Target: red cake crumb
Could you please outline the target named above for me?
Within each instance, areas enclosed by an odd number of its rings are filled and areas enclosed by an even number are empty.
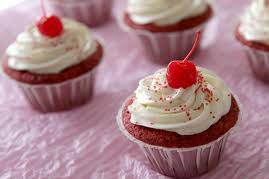
[[[99,64],[103,55],[103,50],[102,46],[98,43],[97,49],[95,53],[93,54],[87,59],[76,65],[66,69],[63,71],[57,74],[35,74],[30,72],[24,71],[19,71],[12,69],[8,67],[8,58],[5,58],[2,65],[4,71],[7,75],[13,79],[24,83],[36,85],[41,84],[51,84],[60,83],[70,79],[72,79],[84,74],[91,70]]]
[[[209,5],[207,9],[204,13],[201,14],[201,15],[183,20],[175,24],[166,26],[159,26],[155,25],[152,23],[143,25],[137,24],[133,21],[132,20],[127,12],[124,13],[124,22],[129,26],[134,29],[139,30],[145,30],[153,32],[170,32],[181,31],[193,28],[198,26],[209,20],[212,15],[213,15],[213,11],[211,7]]]
[[[242,43],[243,44],[249,47],[260,50],[269,52],[269,45],[264,44],[259,42],[246,40],[244,36],[239,32],[239,25],[238,28],[236,30],[235,35],[236,39]]]
[[[164,131],[165,130],[154,129],[133,124],[130,122],[131,116],[130,112],[128,110],[128,106],[133,103],[133,99],[131,99],[127,102],[125,107],[123,111],[123,123],[127,131],[133,136],[137,139],[151,145],[161,146],[171,148],[185,148],[203,145],[212,142],[220,137],[232,128],[237,122],[239,118],[239,113],[240,111],[237,103],[234,97],[232,97],[232,102],[231,107],[229,113],[224,116],[215,124],[205,131],[201,133],[193,135],[180,135],[174,132]]]

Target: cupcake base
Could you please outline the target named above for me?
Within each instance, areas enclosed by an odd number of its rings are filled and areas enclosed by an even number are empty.
[[[153,132],[163,132],[160,130],[152,129],[136,125],[130,123],[130,119],[125,119],[130,115],[127,109],[128,105],[132,104],[132,98],[129,98],[124,104],[120,110],[117,117],[117,122],[120,129],[123,134],[131,141],[135,143],[139,146],[154,169],[158,172],[164,175],[177,178],[187,178],[197,176],[209,171],[217,166],[222,157],[227,139],[234,130],[238,126],[241,119],[241,106],[238,102],[237,96],[233,100],[233,105],[237,105],[230,108],[236,108],[237,118],[236,123],[230,126],[226,123],[228,122],[218,124],[224,128],[228,129],[224,134],[214,137],[208,142],[203,144],[197,143],[199,140],[191,141],[191,138],[189,138],[186,144],[183,140],[172,141],[176,144],[171,144],[169,140],[171,136],[168,136],[168,138],[163,138],[162,133],[161,136],[155,136]],[[165,133],[170,134],[174,134],[179,135],[173,132],[163,131]],[[203,136],[206,138],[211,138],[209,137],[215,134],[210,134]],[[134,126],[134,130],[130,130],[130,125]],[[135,133],[135,131],[142,130],[142,132]],[[198,139],[200,138],[203,142],[202,136],[198,136]],[[152,140],[149,138],[154,138],[158,140]],[[151,143],[150,141],[155,141],[155,144]],[[184,138],[189,136],[182,136]],[[141,129],[144,128],[145,130]]]
[[[223,155],[224,148],[228,137],[229,133],[224,136],[210,145],[199,147],[184,151],[180,150],[176,150],[156,149],[153,147],[146,147],[140,144],[140,147],[149,161],[153,168],[158,172],[166,176],[177,178],[188,178],[198,176],[203,174],[215,168],[219,163]]]
[[[71,18],[86,24],[92,27],[100,25],[106,22],[110,18],[113,1],[114,0],[87,0],[76,2],[65,2],[58,0],[48,0],[48,4],[52,12],[59,16]]]
[[[168,64],[171,60],[178,59],[183,59],[190,50],[192,48],[195,37],[196,31],[203,31],[213,12],[209,5],[208,8],[202,15],[182,21],[177,24],[169,26],[162,27],[158,27],[152,24],[142,25],[136,24],[130,19],[128,14],[125,12],[123,19],[120,19],[119,22],[122,29],[127,32],[138,40],[143,51],[144,51],[147,58],[155,63],[162,64]]]
[[[269,83],[269,53],[267,52],[257,50],[250,48],[245,48],[245,52],[247,56],[250,66],[255,76],[259,79],[266,83]]]
[[[131,29],[123,24],[122,28],[132,36],[136,38],[139,44],[141,49],[144,53],[147,59],[155,63],[163,65],[163,64],[167,65],[171,61],[175,59],[183,59],[188,53],[192,47],[195,37],[196,32],[199,31],[203,32],[205,26],[203,25],[184,31],[173,32],[163,33],[165,32],[159,33],[153,33],[139,30],[135,30]],[[196,52],[200,49],[198,48]]]
[[[74,79],[72,79],[62,83],[49,85],[29,85],[21,83],[15,83],[31,106],[33,108],[41,112],[56,112],[70,109],[84,104],[92,97],[95,75],[95,69],[83,75]]]
[[[237,40],[243,45],[244,49],[246,54],[251,68],[255,76],[259,79],[267,83],[269,83],[269,45],[264,44],[257,42],[249,41],[245,39],[243,35],[239,33],[238,27],[235,34]]]

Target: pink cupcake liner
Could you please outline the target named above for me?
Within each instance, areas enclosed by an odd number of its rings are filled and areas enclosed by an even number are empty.
[[[93,91],[93,87],[95,74],[95,70],[93,70],[79,77],[60,83],[55,84],[37,85],[33,85],[19,82],[12,79],[12,80],[18,87],[30,105],[35,109],[42,112],[52,112],[64,110],[69,109],[73,107],[81,105],[85,103],[89,100],[92,95]],[[10,79],[12,78],[7,77]]]
[[[182,152],[181,150],[163,150],[157,149],[150,147],[145,147],[141,146],[142,150],[148,159],[151,165],[160,173],[167,176],[181,178],[187,178],[191,177],[198,176],[216,167],[221,159],[227,139],[229,135],[227,134],[219,140],[208,146]]]
[[[49,5],[51,11],[57,15],[74,19],[90,26],[96,26],[102,24],[108,20],[110,18],[113,1],[114,0],[89,0],[79,1],[69,2],[57,0],[48,0],[48,7]]]
[[[193,45],[195,38],[195,33],[198,31],[203,31],[205,27],[205,24],[198,26],[194,28],[182,31],[174,32],[168,32],[154,33],[147,31],[141,30],[137,30],[133,29],[124,23],[123,20],[119,20],[119,24],[124,31],[130,33],[134,37],[140,42],[141,46],[144,51],[147,58],[155,62],[155,63],[166,64],[175,59],[183,59],[188,53],[191,49]]]
[[[137,144],[141,149],[145,155],[152,167],[158,172],[162,174],[170,177],[183,178],[187,178],[201,175],[216,167],[220,161],[223,155],[226,142],[228,138],[239,126],[240,122],[242,118],[242,109],[237,96],[234,96],[238,104],[240,109],[240,113],[239,118],[237,124],[222,136],[208,144],[203,145],[195,147],[187,148],[170,148],[158,146],[151,145],[143,142],[133,137],[125,128],[123,124],[122,117],[122,113],[126,103],[130,98],[130,97],[126,100],[121,108],[118,113],[117,120],[118,125],[122,133],[131,141]]]
[[[269,53],[265,51],[263,51],[248,47],[245,47],[245,51],[247,55],[248,59],[249,62],[252,70],[257,77],[263,81],[269,83]]]

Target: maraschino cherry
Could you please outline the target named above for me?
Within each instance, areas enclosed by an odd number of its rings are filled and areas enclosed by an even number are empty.
[[[39,21],[38,21],[36,25],[40,33],[44,35],[45,36],[52,38],[59,36],[63,33],[63,25],[61,21],[58,17],[54,15],[47,17],[44,5],[44,1],[42,0],[41,1],[41,6],[43,14],[43,15]]]
[[[185,57],[183,61],[179,61],[177,60],[170,62],[167,68],[166,78],[167,78],[168,85],[172,88],[176,89],[183,88],[185,89],[191,86],[197,82],[198,72],[194,63],[190,62],[189,59],[196,49],[199,43],[201,32],[197,32],[196,34],[196,38],[193,46],[191,50],[187,56]]]

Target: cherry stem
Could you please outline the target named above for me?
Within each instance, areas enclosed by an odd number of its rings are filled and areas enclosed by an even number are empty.
[[[44,0],[40,0],[41,10],[44,17],[46,17],[46,10]]]
[[[196,34],[195,40],[193,46],[191,50],[186,57],[185,57],[183,61],[185,61],[189,59],[197,48],[200,41],[201,31],[197,31]]]

